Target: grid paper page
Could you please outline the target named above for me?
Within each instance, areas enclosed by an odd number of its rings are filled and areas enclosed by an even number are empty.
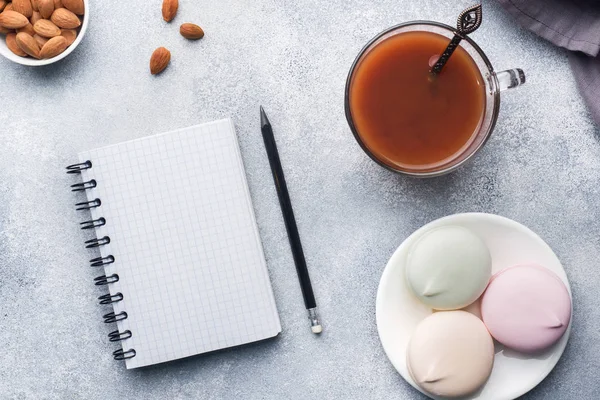
[[[92,160],[92,168],[83,172],[83,180],[95,179],[98,187],[87,191],[88,200],[101,199],[102,205],[91,210],[93,219],[104,217],[107,225],[96,229],[96,237],[110,236],[110,244],[100,247],[102,256],[114,255],[115,262],[104,267],[106,274],[119,274],[119,281],[108,286],[111,294],[122,293],[125,299],[112,305],[115,313],[126,311],[128,318],[117,323],[119,331],[131,330],[132,337],[121,342],[123,350],[135,349],[136,356],[126,361],[127,368],[136,368],[276,336],[281,329],[252,206],[236,135],[231,120],[227,119],[81,153],[80,160]]]

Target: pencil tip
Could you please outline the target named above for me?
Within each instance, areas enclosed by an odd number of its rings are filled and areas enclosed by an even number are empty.
[[[260,108],[261,120],[261,127],[263,127],[270,124],[270,123],[264,110],[261,104]]]

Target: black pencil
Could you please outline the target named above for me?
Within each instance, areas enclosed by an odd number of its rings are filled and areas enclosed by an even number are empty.
[[[317,313],[317,307],[300,239],[286,183],[277,148],[271,125],[262,106],[260,107],[261,121],[261,129],[280,204],[282,211],[287,232],[305,304],[313,333],[321,333],[322,330]]]

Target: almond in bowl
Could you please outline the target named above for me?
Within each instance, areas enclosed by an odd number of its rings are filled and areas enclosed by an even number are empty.
[[[19,64],[31,66],[39,66],[51,64],[64,58],[73,51],[81,41],[87,29],[89,18],[89,0],[0,0],[0,53],[6,58]]]

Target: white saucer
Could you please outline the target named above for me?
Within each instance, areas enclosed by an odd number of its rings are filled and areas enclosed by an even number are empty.
[[[417,389],[434,399],[440,399],[422,391],[411,378],[406,365],[406,350],[411,334],[419,322],[432,313],[431,309],[420,303],[411,293],[405,283],[405,260],[410,246],[418,237],[431,228],[447,225],[459,225],[470,229],[479,235],[486,243],[490,250],[493,262],[492,274],[515,264],[535,263],[546,267],[558,275],[571,293],[568,279],[560,262],[549,246],[538,236],[528,228],[512,220],[492,214],[470,213],[453,215],[436,220],[419,229],[403,242],[390,259],[383,273],[378,289],[376,305],[376,316],[379,335],[384,349],[391,362],[404,379]],[[551,371],[560,359],[569,338],[571,326],[571,321],[566,333],[555,345],[541,354],[531,357],[505,348],[496,343],[496,352],[492,374],[482,389],[466,399],[497,400],[512,400],[528,392],[541,382]]]

